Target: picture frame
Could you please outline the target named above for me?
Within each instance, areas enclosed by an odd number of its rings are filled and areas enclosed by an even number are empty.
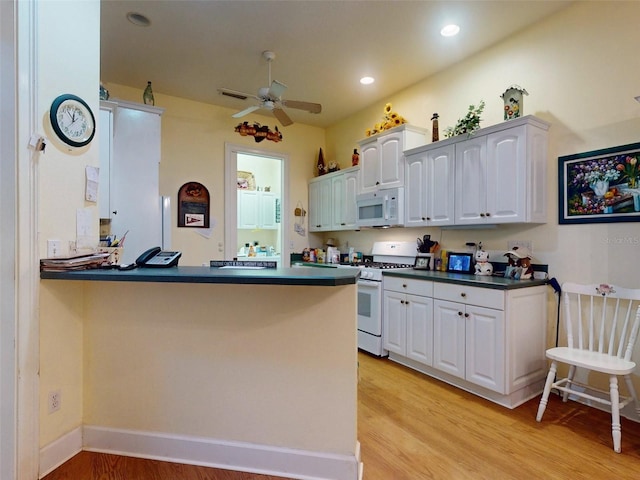
[[[559,224],[578,224],[640,221],[640,142],[598,150],[558,157]]]
[[[471,253],[460,253],[450,252],[448,256],[447,265],[447,272],[452,273],[472,273],[474,268],[473,259],[474,255]]]
[[[413,268],[417,270],[430,270],[430,264],[431,256],[416,256]]]

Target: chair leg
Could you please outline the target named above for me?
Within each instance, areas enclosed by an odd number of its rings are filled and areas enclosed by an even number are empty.
[[[610,375],[610,392],[611,406],[612,428],[612,434],[614,449],[616,453],[621,453],[621,433],[620,414],[619,410],[620,406],[618,385],[618,381],[616,375]]]
[[[569,369],[568,376],[567,388],[571,390],[572,382],[573,382],[576,371],[576,367],[572,364]],[[562,396],[563,402],[567,402],[569,395],[569,391],[564,391]]]
[[[556,375],[557,369],[557,364],[554,360],[551,364],[546,380],[542,396],[540,400],[539,406],[536,417],[536,421],[540,422],[541,420],[547,405],[550,392]]]
[[[633,400],[636,413],[640,416],[640,403],[630,375],[625,375],[624,377],[629,393]]]

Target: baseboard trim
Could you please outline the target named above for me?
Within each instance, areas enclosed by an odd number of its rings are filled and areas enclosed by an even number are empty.
[[[239,442],[226,441],[208,438],[108,428],[86,424],[83,429],[83,450],[153,459],[261,474],[280,476],[304,480],[358,480],[362,467],[359,457],[359,448],[357,444],[354,456],[284,448]]]
[[[82,427],[80,426],[40,449],[39,474],[39,478],[42,478],[52,471],[77,454],[83,449],[83,435]]]

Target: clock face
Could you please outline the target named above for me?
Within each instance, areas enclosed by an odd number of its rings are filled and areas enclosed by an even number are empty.
[[[82,147],[90,143],[94,136],[95,132],[95,119],[91,110],[87,104],[81,98],[67,93],[56,98],[52,104],[50,111],[50,120],[54,131],[59,138],[65,143],[73,147]]]

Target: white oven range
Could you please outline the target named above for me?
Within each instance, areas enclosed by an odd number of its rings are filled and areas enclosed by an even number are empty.
[[[389,353],[383,348],[382,327],[383,302],[382,287],[382,273],[384,269],[401,268],[412,268],[414,263],[417,250],[416,242],[398,242],[386,241],[384,242],[375,242],[372,249],[373,261],[364,263],[358,266],[361,270],[361,274],[357,284],[358,288],[358,298],[357,303],[358,317],[357,321],[358,327],[358,348],[377,356],[385,356]]]

